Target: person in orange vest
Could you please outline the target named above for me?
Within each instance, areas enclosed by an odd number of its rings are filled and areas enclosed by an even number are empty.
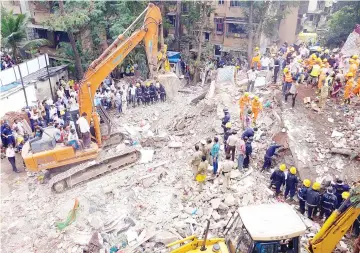
[[[356,75],[356,71],[357,73],[358,66],[355,61],[354,59],[350,59],[349,62],[350,64],[349,69],[349,73],[350,71],[353,75],[354,78]]]
[[[262,112],[263,107],[261,102],[259,101],[259,97],[257,96],[256,95],[252,101],[252,105],[253,119],[253,123],[255,126],[257,118],[260,112],[261,110]]]
[[[358,78],[356,87],[354,88],[353,93],[355,95],[360,96],[360,78]]]
[[[240,120],[242,121],[243,119],[245,107],[251,106],[250,105],[250,99],[248,91],[247,93],[246,91],[242,97],[241,96],[239,100],[240,112]]]
[[[259,50],[259,49],[257,46],[254,51],[255,51],[254,56],[252,59],[251,63],[250,68],[253,67],[254,67],[258,70],[262,69],[261,68],[261,56]]]
[[[345,86],[344,91],[344,100],[345,104],[350,104],[351,92],[352,94],[354,80],[352,72],[348,72],[346,76],[347,76],[348,79]]]
[[[283,91],[282,89],[283,93],[283,94],[285,98],[286,92],[287,94],[290,89],[292,84],[293,78],[291,74],[291,73],[287,67],[285,68],[284,69],[284,76]]]

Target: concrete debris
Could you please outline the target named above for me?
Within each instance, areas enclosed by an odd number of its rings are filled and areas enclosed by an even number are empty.
[[[221,199],[220,198],[217,198],[210,200],[211,206],[213,209],[218,209],[221,202]]]
[[[141,156],[140,163],[148,163],[152,161],[153,159],[154,154],[154,150],[148,150],[142,149],[140,150]]]
[[[173,142],[169,142],[168,147],[171,148],[180,148],[184,145],[180,142],[172,141]]]
[[[227,206],[232,206],[236,204],[236,200],[232,194],[229,193],[225,195],[224,204],[229,205]]]
[[[147,177],[141,179],[143,187],[147,188],[153,185],[158,179],[152,175],[150,175],[146,176]]]
[[[155,235],[151,240],[152,241],[159,242],[166,245],[175,241],[182,239],[181,237],[177,236],[172,233],[168,231],[162,231]]]
[[[88,242],[88,248],[87,252],[90,253],[95,253],[100,252],[100,251],[103,247],[103,239],[101,235],[97,232],[95,232],[91,237],[91,238]]]
[[[103,228],[104,224],[102,220],[98,217],[97,216],[93,216],[89,218],[89,223],[92,228],[96,230],[101,230]]]
[[[309,97],[305,97],[303,100],[304,104],[310,103],[311,102],[311,98]]]
[[[213,210],[212,214],[211,215],[214,220],[217,221],[221,219],[221,217],[216,210]]]
[[[344,136],[345,135],[341,132],[334,130],[333,131],[331,135],[332,138],[339,138]]]

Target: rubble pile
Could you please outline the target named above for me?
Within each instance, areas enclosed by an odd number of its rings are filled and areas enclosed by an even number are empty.
[[[294,137],[290,135],[294,122],[288,119],[291,115],[280,116],[283,109],[276,101],[272,88],[257,90],[265,107],[263,116],[258,119],[259,130],[255,136],[253,144],[253,156],[249,170],[241,172],[235,169],[231,173],[231,190],[223,190],[222,177],[211,177],[211,167],[208,168],[208,178],[201,193],[190,168],[190,159],[194,149],[194,145],[209,137],[219,136],[222,144],[222,134],[221,121],[224,106],[230,110],[234,129],[243,129],[238,120],[239,110],[237,102],[242,92],[246,87],[226,84],[218,87],[213,82],[213,91],[193,105],[191,101],[205,91],[193,86],[188,88],[192,93],[179,92],[173,100],[144,107],[132,108],[119,118],[114,114],[112,118],[117,129],[125,134],[126,140],[115,149],[107,152],[119,152],[129,144],[141,150],[142,158],[138,163],[82,184],[61,194],[52,193],[46,185],[40,185],[35,176],[13,182],[15,189],[9,195],[2,198],[2,214],[1,242],[4,252],[110,252],[168,252],[164,245],[194,234],[202,236],[208,218],[211,222],[209,238],[222,236],[226,224],[238,207],[254,204],[277,202],[268,186],[269,174],[260,172],[265,151],[274,139],[293,149]],[[75,221],[60,232],[56,227],[56,222],[64,220],[74,204],[76,198],[80,204]],[[290,151],[286,149],[274,166],[284,162],[290,166],[297,164]],[[313,235],[319,227],[307,219],[307,225]],[[224,158],[223,145],[221,145],[220,167]],[[310,133],[301,138],[312,138]],[[307,242],[308,238],[304,236],[303,243]]]

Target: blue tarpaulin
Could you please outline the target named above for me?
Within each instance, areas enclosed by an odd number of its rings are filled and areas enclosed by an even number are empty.
[[[170,63],[178,63],[176,62],[180,61],[180,56],[181,56],[180,52],[172,51],[168,51],[167,54],[168,58]]]

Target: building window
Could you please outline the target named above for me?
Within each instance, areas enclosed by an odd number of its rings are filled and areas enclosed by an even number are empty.
[[[173,27],[175,27],[175,15],[167,15],[168,23]]]
[[[239,7],[241,5],[241,1],[239,0],[231,0],[230,2],[230,6],[233,7]]]
[[[216,34],[223,34],[224,30],[224,18],[214,18],[214,21],[216,29]]]
[[[204,34],[205,36],[205,41],[209,41],[210,39],[210,33],[209,32],[205,32]]]
[[[181,10],[183,14],[188,13],[189,12],[189,8],[188,3],[182,3],[181,5],[181,9],[183,10]]]
[[[227,32],[235,37],[241,38],[246,37],[247,32],[246,31],[245,25],[239,24],[235,24],[229,23],[227,29],[228,27]]]
[[[218,3],[218,5],[224,5],[224,0],[219,0]]]

